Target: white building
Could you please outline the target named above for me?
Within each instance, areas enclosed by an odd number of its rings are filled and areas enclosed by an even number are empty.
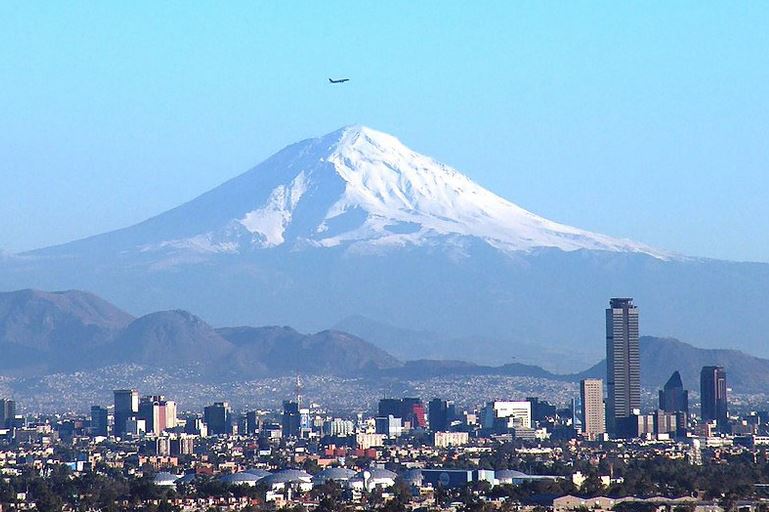
[[[360,433],[356,435],[356,440],[357,446],[361,449],[366,449],[374,447],[379,447],[383,446],[385,437],[383,434],[367,433]]]
[[[505,423],[507,428],[532,428],[532,422],[531,403],[527,401],[493,401],[487,403],[482,412],[483,428],[488,429],[493,429],[499,424],[499,420],[507,420]]]
[[[434,446],[443,448],[453,446],[462,446],[467,444],[469,440],[469,434],[466,432],[434,432]]]
[[[147,430],[146,422],[144,419],[128,418],[125,423],[124,433],[127,435],[135,436],[137,437],[145,434]]]
[[[355,426],[353,422],[349,420],[344,420],[339,418],[335,418],[330,420],[326,420],[323,424],[323,434],[330,436],[347,436],[353,434],[355,429]]]
[[[390,416],[376,418],[376,430],[377,434],[382,434],[388,437],[399,437],[403,431],[402,419],[388,415]]]

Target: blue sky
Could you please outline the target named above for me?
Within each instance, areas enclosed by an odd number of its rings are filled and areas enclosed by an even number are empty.
[[[395,134],[408,145],[462,170],[476,181],[528,209],[558,221],[692,255],[769,262],[769,3],[688,2],[403,2],[145,2],[0,2],[0,245],[0,250],[19,251],[61,242],[128,225],[176,205],[244,171],[287,144],[350,124],[362,124]],[[329,76],[350,76],[353,81],[343,86],[328,86]]]

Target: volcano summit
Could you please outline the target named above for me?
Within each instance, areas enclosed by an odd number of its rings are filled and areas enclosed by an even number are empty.
[[[316,139],[309,139],[287,147],[250,171],[177,208],[130,228],[40,252],[47,254],[63,254],[83,245],[97,245],[147,253],[239,253],[282,246],[295,250],[342,246],[352,251],[369,252],[407,246],[461,246],[465,238],[476,239],[506,253],[544,248],[572,251],[581,249],[639,253],[665,258],[665,253],[628,240],[620,240],[553,222],[533,214],[479,186],[454,169],[409,149],[393,136],[364,127],[352,125]]]

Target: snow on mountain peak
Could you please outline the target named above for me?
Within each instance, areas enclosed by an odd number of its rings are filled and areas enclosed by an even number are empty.
[[[325,136],[289,146],[244,175],[211,191],[229,204],[249,205],[218,227],[159,244],[164,247],[185,248],[210,252],[237,252],[251,248],[269,248],[287,244],[293,248],[345,246],[351,250],[368,252],[390,247],[450,244],[455,245],[468,237],[481,240],[504,252],[523,251],[547,247],[570,251],[582,249],[646,253],[663,259],[669,255],[644,245],[582,230],[544,219],[483,188],[456,170],[408,148],[393,136],[357,124],[343,128]],[[206,216],[195,206],[205,195],[188,204],[196,217]]]

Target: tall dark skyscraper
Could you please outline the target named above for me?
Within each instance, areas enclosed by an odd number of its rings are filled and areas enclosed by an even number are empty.
[[[688,391],[684,389],[681,377],[679,371],[675,371],[664,386],[659,392],[659,409],[666,412],[682,412],[688,414],[689,410],[688,395]]]
[[[137,415],[139,406],[139,394],[138,390],[132,389],[114,390],[114,426],[113,431],[115,436],[121,436],[125,433],[126,425],[126,421]]]
[[[246,434],[251,435],[258,433],[261,429],[262,420],[258,415],[257,411],[248,411],[246,414]]]
[[[231,411],[228,402],[215,402],[213,405],[204,407],[204,420],[208,428],[209,435],[223,435],[232,433],[232,422]]]
[[[396,417],[402,417],[403,401],[400,399],[388,398],[384,398],[379,400],[378,407],[378,415],[384,417],[391,415],[391,416]]]
[[[298,438],[301,433],[301,417],[299,407],[299,403],[296,401],[283,401],[282,432],[283,437],[291,437]]]
[[[726,373],[724,368],[720,366],[706,366],[702,368],[700,381],[701,389],[701,413],[703,421],[711,421],[715,420],[719,429],[723,431],[728,427],[728,413],[727,396]]]
[[[10,426],[16,414],[16,403],[14,400],[6,399],[0,399],[0,428],[4,428]]]
[[[428,416],[430,428],[433,431],[448,431],[450,427],[451,422],[454,418],[454,408],[453,403],[437,398],[433,398],[428,404]]]
[[[607,430],[613,434],[621,434],[620,430],[624,419],[630,417],[634,409],[640,409],[640,361],[639,338],[639,316],[638,309],[632,302],[632,298],[611,298],[610,306],[606,311],[607,393],[606,416]]]
[[[97,405],[91,406],[91,432],[93,436],[97,436],[108,437],[108,412],[106,408]]]

